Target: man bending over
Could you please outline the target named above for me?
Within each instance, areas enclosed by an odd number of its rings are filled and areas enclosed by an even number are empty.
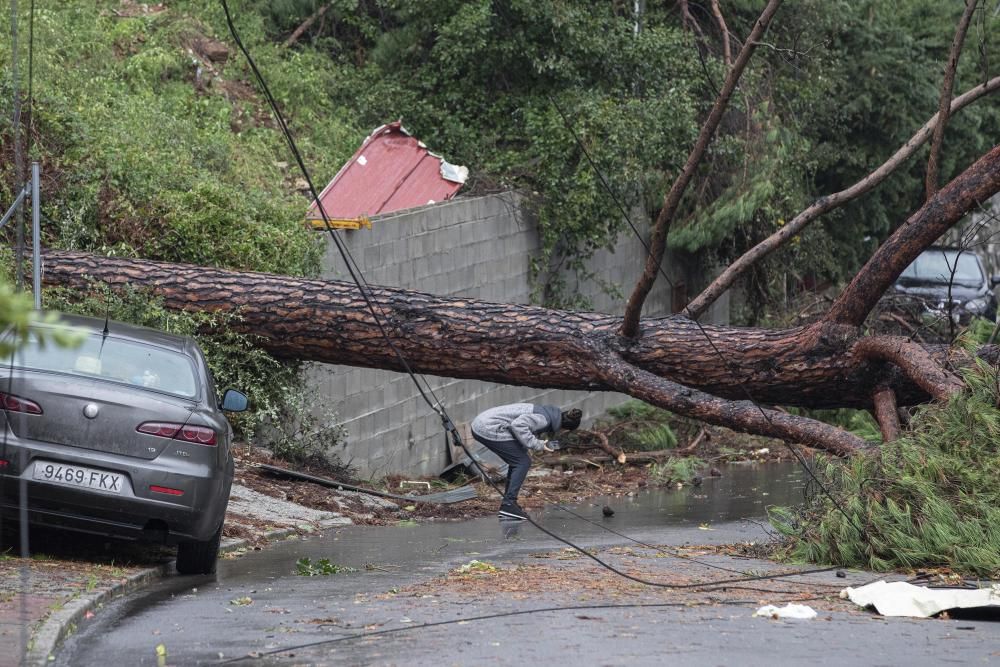
[[[556,447],[549,447],[538,436],[544,433],[554,434],[560,429],[572,430],[579,427],[583,414],[578,408],[563,412],[557,406],[517,403],[492,408],[478,415],[472,423],[471,429],[474,438],[501,458],[509,467],[504,495],[498,514],[502,517],[520,520],[527,519],[527,515],[517,502],[519,491],[531,465],[531,459],[527,450],[542,451],[551,451]]]

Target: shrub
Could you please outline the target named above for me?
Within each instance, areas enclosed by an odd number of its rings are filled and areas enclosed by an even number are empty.
[[[650,477],[657,483],[664,485],[678,483],[689,483],[697,476],[697,471],[706,465],[705,461],[696,457],[683,457],[681,458],[669,458],[661,463],[653,464],[650,470]]]
[[[631,422],[631,428],[618,430],[617,444],[627,451],[656,451],[676,447],[678,439],[670,422],[676,417],[671,413],[638,400],[631,400],[623,404],[609,409],[607,413],[620,422]]]

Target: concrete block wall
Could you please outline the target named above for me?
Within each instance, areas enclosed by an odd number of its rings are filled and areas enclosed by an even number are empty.
[[[539,241],[532,222],[521,212],[516,194],[501,194],[446,202],[373,219],[373,229],[342,232],[341,237],[370,284],[395,286],[446,296],[457,296],[504,303],[529,303],[531,290],[530,259],[538,251]],[[393,372],[313,363],[306,372],[327,406],[334,408],[349,432],[347,446],[337,454],[357,468],[362,477],[379,477],[393,472],[415,476],[437,474],[449,464],[447,441],[439,419],[420,397],[409,376]],[[514,402],[548,403],[582,409],[587,420],[628,399],[621,394],[546,390],[426,376],[426,382],[456,423],[470,422],[478,412],[495,405]],[[601,250],[589,265],[599,279],[619,285],[627,295],[642,269],[644,251],[637,239],[624,236],[612,251]],[[597,311],[621,314],[624,300],[605,295],[595,283],[576,286],[591,298]],[[660,279],[646,303],[645,316],[670,314],[670,288]],[[332,240],[327,241],[323,278],[351,280]],[[727,313],[727,302],[716,310]]]

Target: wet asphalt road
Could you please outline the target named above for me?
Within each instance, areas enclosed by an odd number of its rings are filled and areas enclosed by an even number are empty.
[[[284,665],[439,665],[504,664],[658,665],[679,660],[691,665],[923,665],[1000,663],[1000,622],[993,620],[887,620],[861,611],[824,611],[813,621],[777,621],[751,617],[756,608],[781,596],[759,591],[680,595],[643,587],[606,594],[572,588],[541,593],[465,595],[447,591],[433,595],[394,595],[395,590],[430,579],[476,559],[503,567],[536,561],[531,555],[564,547],[531,526],[490,520],[376,528],[350,527],[307,539],[290,540],[221,564],[216,577],[172,577],[143,592],[108,605],[82,626],[57,655],[56,665],[193,665],[197,664]],[[605,521],[599,503],[576,509],[584,516],[651,545],[720,544],[763,539],[765,532],[759,520],[764,504],[795,502],[802,489],[796,473],[783,470],[738,472],[697,489],[609,501],[617,514]],[[539,516],[544,526],[589,548],[628,544],[625,539],[551,508]],[[661,576],[687,575],[705,580],[731,576],[686,560],[660,556],[648,560]],[[328,576],[298,577],[294,563],[301,557],[324,558],[357,571]],[[742,571],[788,571],[788,566],[713,555],[700,560]],[[859,585],[871,578],[860,572],[839,580],[832,572],[799,577],[820,586]],[[500,613],[515,615],[428,627],[418,626]],[[165,646],[166,658],[156,658],[158,644]],[[563,606],[573,608],[528,613]],[[383,633],[365,638],[358,633]]]

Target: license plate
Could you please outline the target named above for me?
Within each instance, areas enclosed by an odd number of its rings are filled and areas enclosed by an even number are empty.
[[[39,461],[35,463],[33,478],[39,480],[76,487],[87,488],[115,494],[121,494],[124,482],[124,474],[107,472],[86,467]]]

